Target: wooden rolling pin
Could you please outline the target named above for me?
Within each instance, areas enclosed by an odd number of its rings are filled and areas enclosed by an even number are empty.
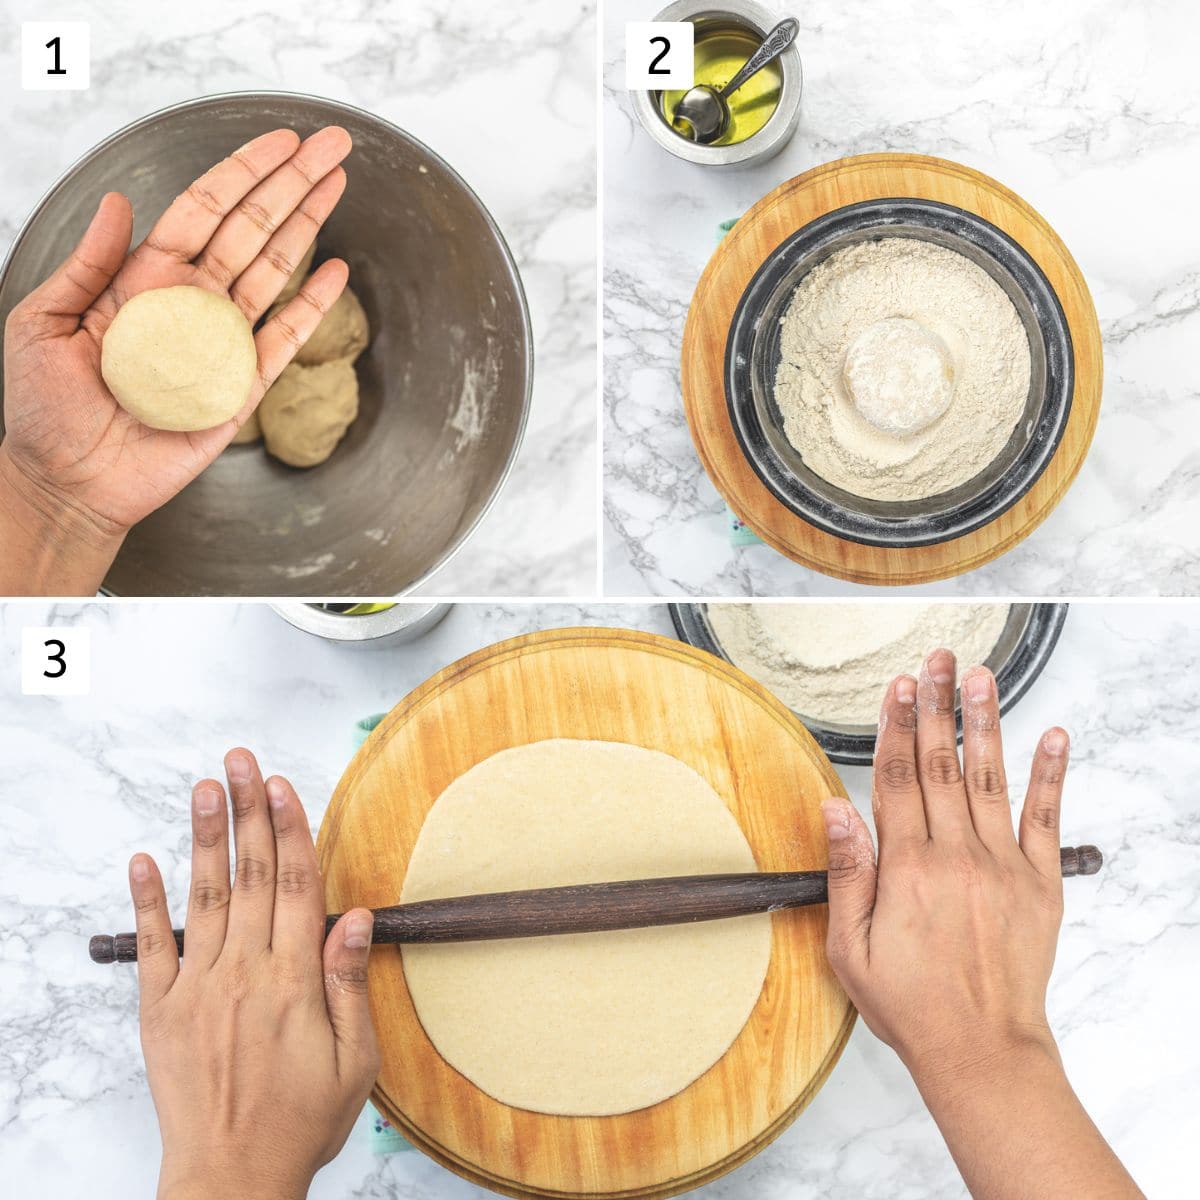
[[[824,903],[828,899],[826,871],[810,871],[689,876],[591,884],[472,895],[404,904],[375,910],[372,942],[376,944],[428,944],[595,932],[713,920]],[[137,959],[137,934],[93,935],[88,946],[91,958],[97,963],[132,962]],[[1059,850],[1063,877],[1097,874],[1104,858],[1094,845]],[[173,931],[180,955],[184,953],[184,931]],[[326,917],[327,935],[341,914]]]
[[[471,895],[392,906],[376,910],[372,939],[375,944],[426,944],[593,932],[714,920],[822,903],[828,899],[826,871],[689,876],[579,885]],[[95,936],[90,940],[89,951],[94,962],[136,962],[137,940],[135,932]],[[1063,877],[1097,874],[1104,858],[1094,845],[1059,850]],[[183,954],[184,931],[173,931],[178,949]],[[342,914],[326,916],[327,935]]]

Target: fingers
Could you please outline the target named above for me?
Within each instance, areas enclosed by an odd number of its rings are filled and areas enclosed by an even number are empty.
[[[352,144],[349,134],[339,127],[331,126],[322,129],[305,140],[294,153],[264,180],[241,198],[221,223],[196,259],[196,266],[213,280],[220,290],[226,291],[257,257],[274,234],[327,175],[349,154]]]
[[[309,193],[237,279],[229,294],[253,325],[274,302],[284,285],[294,272],[342,195],[346,184],[346,176],[342,167],[335,167]]]
[[[827,950],[831,965],[840,976],[865,968],[868,959],[869,933],[876,894],[876,861],[869,831],[860,815],[847,800],[835,798],[823,802],[822,809],[829,851],[828,875],[829,919]]]
[[[139,257],[161,255],[182,262],[189,262],[204,249],[225,218],[252,189],[291,157],[299,144],[300,138],[290,129],[280,129],[262,135],[236,150],[194,182],[170,205],[135,252]]]
[[[872,797],[881,857],[903,845],[924,845],[929,837],[922,797],[917,777],[915,739],[917,726],[917,681],[906,674],[894,680],[886,692],[881,710],[872,777]]]
[[[133,215],[129,200],[119,193],[111,192],[104,196],[81,240],[63,264],[24,300],[20,308],[26,315],[45,323],[57,323],[64,333],[74,332],[80,317],[109,285],[126,258],[132,235]]]
[[[949,650],[939,649],[930,654],[923,665],[918,680],[918,720],[916,738],[918,774],[930,837],[934,840],[963,837],[972,830],[958,753],[955,707],[955,657]]]
[[[1069,758],[1069,737],[1063,729],[1055,727],[1044,734],[1034,755],[1029,786],[1020,819],[1019,844],[1027,859],[1042,876],[1061,885],[1060,840],[1060,820],[1062,791]]]
[[[325,943],[323,959],[326,1005],[336,1041],[339,1076],[345,1079],[373,1080],[378,1071],[378,1049],[369,1006],[367,980],[373,916],[369,910],[358,908],[344,914],[330,933]]]
[[[314,844],[304,811],[297,795],[289,782],[278,776],[271,776],[265,786],[276,843],[276,888],[271,943],[273,953],[286,957],[299,969],[310,968],[314,979],[318,978],[325,930],[325,904]]]
[[[230,892],[228,815],[224,789],[216,780],[206,779],[195,785],[192,796],[192,850],[191,881],[185,931],[184,970],[206,969],[217,959],[225,942]]]
[[[235,881],[230,900],[225,946],[243,952],[268,949],[272,933],[276,869],[275,835],[268,809],[265,788],[257,762],[249,751],[241,748],[230,751],[224,758],[232,805],[236,861]]]
[[[136,854],[131,860],[129,870],[129,885],[134,906],[137,938],[139,987],[142,1007],[153,1004],[168,992],[178,975],[179,961],[177,946],[174,938],[161,876],[155,863],[147,854]]]
[[[341,259],[332,259],[325,262],[305,283],[298,294],[266,323],[255,337],[259,361],[259,379],[261,389],[246,414],[291,361],[297,351],[312,334],[344,289],[348,278],[348,267]]]
[[[1016,849],[1003,756],[998,695],[993,674],[984,667],[974,667],[964,675],[961,686],[963,717],[963,762],[965,783],[970,815],[975,832],[987,848],[995,854],[1008,854]]]

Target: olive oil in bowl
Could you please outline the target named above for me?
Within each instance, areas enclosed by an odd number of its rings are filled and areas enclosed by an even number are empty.
[[[743,25],[710,21],[696,21],[694,52],[694,84],[707,84],[718,91],[724,87],[762,44],[762,36]],[[762,69],[727,99],[730,111],[729,128],[711,145],[724,146],[745,141],[763,128],[778,106],[782,87],[782,75],[778,62],[772,62]],[[687,139],[684,123],[675,124],[674,112],[687,89],[661,91],[657,100],[664,120],[678,135]]]

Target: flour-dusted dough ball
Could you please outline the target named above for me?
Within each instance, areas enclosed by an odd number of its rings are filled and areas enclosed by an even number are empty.
[[[254,410],[230,443],[232,445],[246,444],[258,441],[263,437],[257,410]]]
[[[311,267],[316,249],[315,240],[309,247],[276,299],[276,305],[284,304],[293,298],[299,291]]]
[[[267,452],[286,463],[298,467],[313,467],[328,458],[358,413],[358,388],[356,372],[348,360],[343,359],[308,367],[294,362],[286,368],[268,391],[257,410]]]
[[[948,410],[954,391],[954,367],[952,357],[943,339],[911,318],[889,318],[873,323],[861,331],[848,347],[843,369],[844,382],[854,407],[869,424],[886,434],[904,438],[925,429]]]
[[[101,375],[121,407],[148,426],[161,430],[198,431],[221,425],[242,409],[250,395],[257,369],[257,355],[251,326],[239,308],[226,297],[190,285],[144,291],[123,304],[102,340]]]
[[[307,366],[328,363],[339,359],[354,360],[367,346],[369,339],[369,327],[365,312],[355,293],[347,286],[314,332],[296,354],[294,362]],[[280,309],[277,303],[268,315],[272,316]]]

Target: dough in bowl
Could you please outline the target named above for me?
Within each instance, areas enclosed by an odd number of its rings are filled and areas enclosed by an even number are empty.
[[[685,1088],[715,1064],[737,1038],[759,998],[770,958],[771,918],[765,914],[679,926],[402,948],[405,978],[423,1029],[444,1059],[486,1093],[510,1106],[559,1115],[611,1115],[655,1105]],[[450,784],[428,812],[409,863],[400,899],[406,902],[475,893],[654,877],[756,871],[755,858],[736,820],[712,787],[694,769],[666,754],[623,743],[552,738],[503,751],[487,758]]]
[[[253,443],[262,439],[262,433],[257,408],[248,418],[241,428],[231,441],[229,445],[239,445]]]
[[[369,339],[369,327],[365,312],[355,293],[347,286],[313,333],[297,352],[294,361],[299,364],[309,366],[341,359],[354,360],[367,346]],[[277,302],[268,315],[268,320],[282,306]]]
[[[358,386],[356,374],[350,360],[336,360],[315,366],[305,366],[295,361],[286,368],[265,395],[257,410],[266,449],[271,455],[294,467],[310,467],[326,461],[358,413]]]
[[[210,429],[230,419],[244,407],[250,395],[257,368],[257,355],[251,326],[239,308],[226,297],[189,285],[140,292],[121,306],[103,339],[100,372],[120,406],[146,425],[160,430],[193,431]]]

